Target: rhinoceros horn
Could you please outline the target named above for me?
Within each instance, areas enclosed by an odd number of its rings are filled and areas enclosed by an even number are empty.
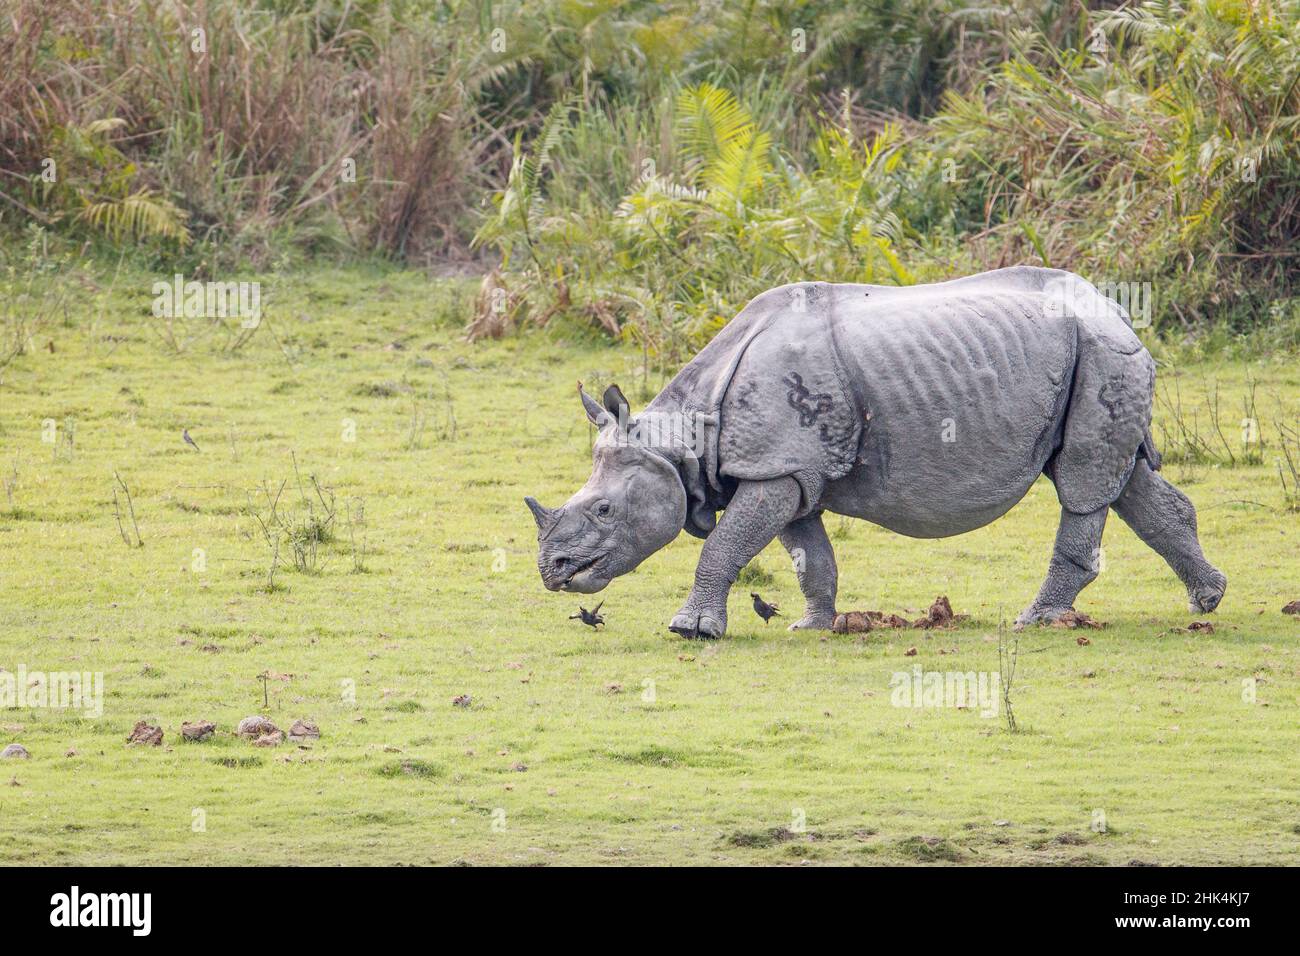
[[[546,537],[554,527],[558,520],[560,513],[560,509],[548,509],[531,496],[526,496],[524,500],[532,513],[542,538]]]

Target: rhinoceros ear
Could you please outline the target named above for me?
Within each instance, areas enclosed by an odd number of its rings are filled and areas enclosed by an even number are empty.
[[[632,424],[630,404],[616,384],[611,384],[603,394],[603,406],[615,420],[628,425]]]
[[[590,422],[598,428],[602,427],[611,420],[609,413],[598,403],[585,392],[581,382],[578,382],[578,391],[586,414]]]

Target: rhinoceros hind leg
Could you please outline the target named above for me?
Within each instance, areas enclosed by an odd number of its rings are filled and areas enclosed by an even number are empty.
[[[717,526],[705,541],[696,571],[694,585],[685,604],[673,618],[669,629],[685,637],[719,638],[725,633],[727,621],[727,596],[741,569],[777,536],[798,511],[801,498],[800,486],[792,476],[768,480],[741,482]]]
[[[820,512],[815,512],[789,524],[780,533],[781,543],[791,555],[806,605],[804,616],[790,625],[788,630],[831,630],[836,615],[835,602],[837,591],[837,567],[833,549],[826,532]]]
[[[1109,507],[1102,507],[1086,514],[1076,514],[1063,508],[1047,577],[1033,603],[1021,613],[1016,622],[1017,628],[1036,623],[1049,623],[1073,608],[1073,603],[1079,592],[1096,578],[1099,566],[1099,549]]]
[[[1194,506],[1183,493],[1151,469],[1145,460],[1139,459],[1131,477],[1113,507],[1120,516],[1144,542],[1163,557],[1184,584],[1188,592],[1189,610],[1193,613],[1212,612],[1218,605],[1226,591],[1227,577],[1205,559],[1197,535],[1197,520]]]

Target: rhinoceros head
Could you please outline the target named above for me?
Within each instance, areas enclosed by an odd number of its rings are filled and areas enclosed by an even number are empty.
[[[606,389],[601,405],[578,388],[588,419],[600,430],[593,449],[593,473],[585,485],[558,510],[544,507],[531,497],[524,498],[537,523],[539,544],[538,567],[547,589],[591,593],[602,590],[613,578],[631,571],[656,551],[670,543],[685,526],[688,495],[671,452],[642,439],[624,396],[616,385]]]

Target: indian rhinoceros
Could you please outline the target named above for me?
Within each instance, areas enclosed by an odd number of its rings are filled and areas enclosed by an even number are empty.
[[[902,287],[812,282],[783,286],[759,295],[681,370],[636,419],[616,385],[597,402],[578,386],[588,419],[599,428],[589,482],[562,507],[550,510],[527,498],[539,531],[539,571],[548,590],[596,592],[686,531],[705,539],[691,592],[669,627],[682,636],[719,638],[726,630],[728,593],[740,570],[776,536],[793,556],[807,611],[790,628],[829,629],[836,615],[837,566],[821,515],[826,511],[861,518],[912,537],[945,537],[980,528],[1007,512],[1043,473],[1054,483],[1062,511],[1046,581],[1016,623],[1051,622],[1071,608],[1079,592],[1096,577],[1102,530],[1111,507],[1170,565],[1186,587],[1192,612],[1213,612],[1224,594],[1227,578],[1203,558],[1192,502],[1158,474],[1160,459],[1150,433],[1155,364],[1121,308],[1078,275],[1022,266],[939,283]]]

